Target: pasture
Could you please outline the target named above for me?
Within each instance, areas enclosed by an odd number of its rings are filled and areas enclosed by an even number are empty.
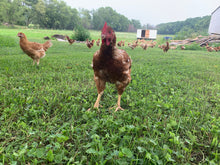
[[[24,32],[29,40],[44,43],[43,36],[50,36],[57,33],[71,35],[71,31],[17,29],[0,29],[0,150],[0,164],[121,164],[219,164],[220,158],[220,52],[208,52],[204,50],[193,51],[187,50],[169,50],[167,54],[157,47],[149,48],[145,51],[138,47],[132,50],[127,46],[127,42],[135,40],[136,33],[116,33],[117,41],[126,40],[125,49],[132,59],[132,81],[128,86],[122,96],[121,105],[125,110],[116,112],[108,107],[115,106],[117,99],[117,93],[114,85],[108,83],[100,103],[103,107],[98,110],[92,108],[90,112],[86,110],[92,107],[95,102],[97,95],[91,65],[94,52],[100,48],[94,45],[90,50],[82,43],[75,43],[71,45],[65,42],[52,41],[53,45],[47,52],[47,56],[40,60],[39,68],[32,65],[32,60],[19,48],[19,39],[16,35],[20,31]],[[91,31],[91,38],[97,40],[100,36],[100,32]]]

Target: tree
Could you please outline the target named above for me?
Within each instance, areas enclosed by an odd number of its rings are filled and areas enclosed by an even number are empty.
[[[139,20],[132,19],[131,22],[131,24],[135,27],[133,28],[140,29],[141,29],[141,24]]]
[[[7,22],[11,24],[24,25],[28,26],[30,24],[34,24],[38,25],[42,28],[63,29],[73,29],[77,27],[77,25],[81,25],[87,29],[91,29],[100,30],[103,26],[106,21],[114,30],[119,31],[127,31],[129,26],[133,29],[140,28],[141,26],[140,21],[136,20],[130,20],[126,17],[118,13],[110,7],[102,7],[96,10],[90,11],[86,9],[80,9],[79,12],[75,9],[68,6],[66,4],[63,0],[0,0],[0,22]]]
[[[12,3],[7,0],[3,0],[1,1],[0,2],[0,22],[8,22],[7,19],[8,21],[7,16],[7,12],[9,9],[11,4]]]
[[[81,19],[81,23],[83,27],[87,29],[91,29],[92,27],[92,19],[91,12],[89,10],[85,9],[81,9],[80,8],[79,13]]]
[[[127,31],[129,24],[129,20],[124,16],[118,13],[110,7],[102,7],[94,11],[93,12],[93,21],[92,19],[93,24],[93,28],[97,30],[101,30],[101,29],[106,21],[110,27],[111,26],[114,30],[119,31]]]
[[[143,25],[143,29],[156,29],[156,27],[155,26],[150,24],[145,24],[147,25]]]
[[[23,22],[24,18],[23,13],[24,13],[24,9],[22,5],[23,0],[2,0],[0,3],[0,10],[1,8],[0,17],[0,21],[3,22],[7,22],[11,24],[21,24],[19,23]]]
[[[48,28],[59,29],[72,29],[78,24],[76,23],[80,21],[79,16],[77,10],[73,9],[70,8],[72,7],[67,6],[65,2],[64,1],[50,0],[46,5],[45,21],[43,21],[44,25],[43,26]]]
[[[33,5],[33,9],[35,14],[33,18],[33,23],[35,24],[39,24],[39,25],[43,24],[40,22],[43,21],[46,13],[46,8],[45,4],[43,0],[38,0],[38,1],[37,3]]]
[[[78,41],[85,41],[87,39],[91,40],[89,39],[91,39],[89,31],[82,26],[83,25],[79,25],[75,28],[75,32],[72,37],[72,38]]]
[[[203,17],[189,18],[184,21],[180,21],[167,23],[157,25],[157,29],[159,34],[175,34],[177,33],[182,34],[182,35],[186,33],[184,31],[188,32],[189,33],[191,32],[195,34],[207,34],[208,29],[211,16],[205,16]]]

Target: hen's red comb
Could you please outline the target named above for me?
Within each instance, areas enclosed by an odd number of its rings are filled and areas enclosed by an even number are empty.
[[[108,26],[107,27],[107,23],[106,21],[103,27],[102,32],[103,33],[107,32],[106,31]]]

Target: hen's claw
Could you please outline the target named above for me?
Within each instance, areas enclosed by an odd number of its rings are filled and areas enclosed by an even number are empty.
[[[115,113],[116,112],[119,110],[125,111],[124,110],[124,109],[119,106],[115,109]]]

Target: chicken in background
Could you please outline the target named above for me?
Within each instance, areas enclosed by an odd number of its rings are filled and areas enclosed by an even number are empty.
[[[120,103],[121,99],[121,96],[125,89],[128,84],[130,83],[131,79],[131,60],[129,56],[126,52],[125,50],[119,49],[116,46],[116,36],[114,31],[109,25],[108,27],[106,21],[102,30],[101,37],[102,41],[100,49],[94,53],[93,58],[93,64],[92,64],[94,72],[94,78],[96,85],[98,93],[98,96],[94,105],[94,108],[98,108],[100,100],[105,88],[106,82],[112,83],[115,84],[118,92],[118,96],[117,105],[115,111],[122,110]]]
[[[133,50],[135,47],[133,44],[129,43],[128,42],[128,47],[129,47]]]
[[[143,42],[143,43],[140,44],[141,47],[145,50],[147,50],[148,46],[147,44]]]
[[[96,45],[99,46],[100,44],[100,40],[99,38],[96,42]]]
[[[128,45],[132,50],[138,46],[138,41],[133,42],[132,44],[130,43],[128,43]]]
[[[185,46],[182,45],[181,48],[181,50],[185,50]]]
[[[208,52],[211,52],[216,50],[212,47],[207,44],[209,43],[206,43],[206,48]]]
[[[153,42],[152,40],[151,43],[150,43],[146,46],[153,48],[156,46],[157,42],[155,41]]]
[[[94,45],[95,40],[89,41],[87,38],[86,43],[87,47],[90,48]]]
[[[117,44],[117,46],[121,47],[122,45],[122,41],[119,41]]]
[[[162,45],[158,45],[158,48],[162,49]]]
[[[218,46],[212,48],[217,52],[220,50],[220,46],[216,47]]]
[[[167,46],[163,45],[162,44],[162,48],[164,52],[167,52],[168,51],[170,47],[169,46],[169,42],[167,40],[166,45]]]
[[[40,59],[41,58],[43,58],[46,54],[47,49],[51,47],[52,45],[51,41],[50,40],[45,42],[44,44],[33,42],[28,41],[28,40],[25,34],[21,32],[20,31],[17,35],[20,39],[20,43],[19,41],[20,46],[24,53],[25,53],[30,57],[31,57],[33,61],[33,65],[34,65],[36,61],[38,66],[39,65]]]
[[[70,45],[71,45],[76,41],[74,40],[69,38],[69,36],[66,36],[67,39]]]
[[[217,51],[215,52],[220,51],[220,46],[216,47],[214,47],[214,50]]]
[[[125,41],[122,41],[122,46],[125,46]]]

